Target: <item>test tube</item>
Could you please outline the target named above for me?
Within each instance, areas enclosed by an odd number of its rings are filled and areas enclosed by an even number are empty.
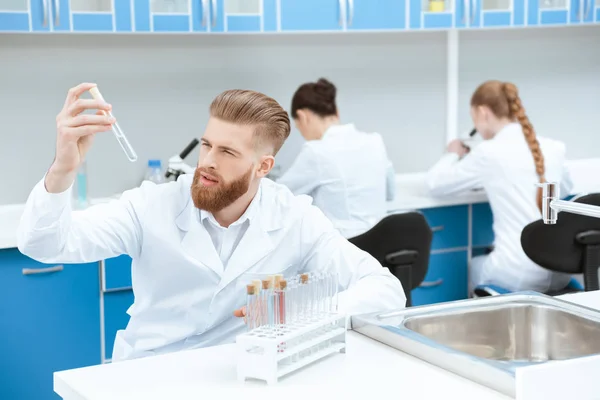
[[[263,314],[262,323],[267,327],[267,331],[273,332],[274,328],[274,307],[272,295],[272,279],[266,279],[262,281],[262,306]]]
[[[134,150],[117,122],[112,125],[112,130],[123,151],[131,162],[135,162],[138,158],[136,153]],[[97,87],[92,87],[89,91],[93,98],[101,101],[105,101],[102,95]],[[103,111],[104,114],[109,116],[114,117],[111,111]]]
[[[255,315],[254,311],[255,301],[255,286],[252,284],[248,284],[247,287],[246,311],[246,323],[248,332],[254,330],[254,321]]]
[[[276,291],[277,297],[277,314],[278,334],[283,336],[286,332],[286,315],[287,311],[286,306],[286,298],[287,284],[286,280],[282,279],[279,283],[279,287]],[[286,347],[285,342],[281,342],[278,347],[278,352],[284,352]]]
[[[253,280],[252,283],[254,285],[255,301],[254,328],[258,328],[262,327],[262,320],[263,316],[262,311],[262,304],[261,299],[262,301],[261,288],[261,280]]]

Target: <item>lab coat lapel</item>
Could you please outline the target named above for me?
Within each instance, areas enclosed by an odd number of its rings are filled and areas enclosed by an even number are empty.
[[[185,232],[181,242],[182,249],[187,255],[214,271],[218,276],[222,276],[223,272],[223,266],[219,256],[214,246],[214,244],[209,234],[198,217],[197,211],[190,200],[187,206],[177,219],[177,224],[179,228]]]
[[[250,268],[271,252],[274,246],[270,237],[267,231],[264,227],[260,218],[254,218],[250,223],[248,228],[232,255],[223,274],[223,276],[218,288],[218,292],[223,289]]]

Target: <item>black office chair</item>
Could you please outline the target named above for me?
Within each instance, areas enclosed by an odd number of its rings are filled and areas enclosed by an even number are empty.
[[[585,291],[599,290],[598,271],[600,264],[600,219],[566,212],[559,212],[557,224],[549,225],[544,224],[542,220],[536,221],[530,224],[523,229],[521,237],[522,248],[530,259],[539,265],[552,271],[570,274],[583,274]],[[600,206],[600,193],[587,194],[572,200],[573,202]],[[565,289],[558,292],[546,294],[557,295],[580,291],[571,284]]]
[[[411,290],[419,286],[425,278],[428,268],[432,238],[432,230],[423,215],[418,212],[409,212],[405,213],[392,214],[385,217],[368,231],[348,240],[353,244],[370,254],[399,279],[403,286],[407,301],[406,306],[412,306]]]

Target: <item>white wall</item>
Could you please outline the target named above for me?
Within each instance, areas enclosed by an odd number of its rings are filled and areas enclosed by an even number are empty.
[[[31,187],[40,179],[54,157],[55,117],[62,106],[67,89],[82,81],[94,81],[98,84],[140,157],[135,165],[128,162],[111,133],[98,137],[89,156],[90,196],[106,196],[138,185],[143,176],[148,157],[165,160],[203,132],[209,103],[216,94],[228,88],[249,88],[262,91],[274,97],[287,109],[294,90],[303,82],[325,76],[338,86],[340,112],[344,121],[353,121],[361,129],[379,131],[384,136],[391,158],[399,172],[423,171],[438,158],[445,146],[445,84],[446,36],[444,32],[386,34],[201,36],[0,35],[0,169],[0,204],[24,202]],[[489,78],[512,79],[523,91],[523,100],[536,127],[546,135],[567,139],[570,156],[589,157],[597,155],[599,138],[592,137],[593,123],[597,126],[600,95],[600,27],[573,29],[474,32],[461,35],[460,81],[461,97],[460,132],[470,130],[467,105],[470,93],[479,82]],[[284,169],[289,166],[302,142],[294,129],[292,135],[276,159]],[[196,162],[195,153],[186,160],[192,164]]]

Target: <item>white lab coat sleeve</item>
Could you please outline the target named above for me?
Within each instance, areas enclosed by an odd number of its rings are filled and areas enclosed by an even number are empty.
[[[286,186],[296,195],[309,195],[322,183],[319,179],[319,161],[317,155],[309,144],[305,144],[292,164],[288,169],[277,181],[277,182]]]
[[[565,167],[564,166],[563,169],[562,177],[560,183],[560,194],[561,198],[563,198],[576,193],[572,193],[573,187],[573,183],[569,169]]]
[[[481,146],[477,146],[461,160],[457,153],[448,153],[441,157],[439,161],[427,172],[427,184],[430,194],[434,196],[447,196],[463,192],[483,186],[482,177],[482,173],[485,169],[485,155],[479,151]]]
[[[386,201],[390,201],[394,200],[395,196],[396,188],[396,179],[395,170],[391,161],[389,160],[387,161],[386,178]]]
[[[144,198],[148,195],[141,187],[124,192],[120,199],[101,204],[94,205],[82,210],[72,210],[71,205],[72,187],[61,193],[47,193],[43,179],[35,185],[29,196],[17,232],[17,241],[20,252],[38,261],[46,263],[80,263],[93,262],[127,253],[133,257],[139,254],[142,239],[140,215],[143,211]]]
[[[365,313],[404,308],[406,304],[406,298],[401,282],[369,254],[356,247],[335,230],[332,224],[318,208],[311,206],[304,218],[302,224],[302,243],[304,255],[301,272],[328,271],[336,271],[338,276],[338,310],[348,316]]]

